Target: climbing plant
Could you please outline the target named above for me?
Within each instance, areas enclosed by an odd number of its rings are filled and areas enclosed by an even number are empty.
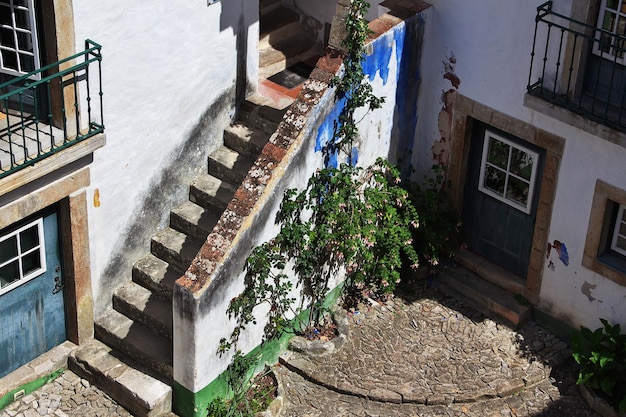
[[[323,301],[334,282],[333,277],[344,273],[345,280],[342,288],[346,291],[356,288],[378,295],[391,294],[400,279],[399,269],[404,261],[417,268],[418,256],[411,244],[413,231],[418,225],[416,212],[407,192],[403,187],[398,169],[380,158],[374,165],[364,169],[343,162],[337,167],[328,167],[313,174],[304,190],[289,189],[285,193],[276,219],[281,229],[273,239],[255,248],[247,259],[244,291],[230,302],[228,313],[238,321],[230,339],[222,339],[221,351],[231,348],[247,324],[256,323],[254,308],[262,304],[269,305],[268,321],[265,330],[265,337],[270,338],[280,334],[294,317],[301,319],[298,328],[304,333],[312,332],[324,316]],[[334,126],[334,137],[323,150],[325,155],[341,153],[352,162],[352,147],[359,133],[354,111],[363,107],[372,110],[380,107],[384,99],[375,96],[361,68],[365,53],[364,44],[370,31],[364,18],[369,6],[364,0],[352,0],[345,19],[346,35],[342,44],[346,50],[343,73],[330,82],[336,89],[336,102],[343,106]],[[295,286],[285,271],[288,265],[296,275]],[[302,309],[308,312],[303,318],[299,313]]]

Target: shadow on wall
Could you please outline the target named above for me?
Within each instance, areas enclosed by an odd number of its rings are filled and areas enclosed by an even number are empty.
[[[411,157],[413,151],[418,120],[417,109],[417,104],[420,82],[420,65],[424,27],[423,16],[417,15],[411,19],[406,21],[406,31],[394,30],[396,49],[396,57],[398,64],[398,85],[396,91],[396,102],[393,115],[394,127],[391,133],[391,147],[388,159],[395,162],[400,168],[403,176],[408,177],[412,174]]]
[[[245,98],[247,92],[255,89],[257,81],[248,79],[252,74],[247,74],[248,50],[248,36],[256,35],[256,30],[251,33],[250,28],[259,21],[259,2],[242,0],[237,1],[231,0],[221,2],[222,11],[220,17],[220,31],[230,30],[231,28],[236,39],[237,62],[236,67],[237,71],[236,76],[236,99],[237,107]]]

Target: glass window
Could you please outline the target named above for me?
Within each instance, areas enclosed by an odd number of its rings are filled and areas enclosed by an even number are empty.
[[[623,64],[626,44],[626,0],[602,0],[602,2],[598,16],[598,20],[597,27],[600,29],[596,36],[597,42],[594,43],[593,52],[607,59],[616,59],[616,62]]]
[[[486,131],[483,151],[479,184],[479,190],[507,204],[530,214],[537,164],[538,154],[492,132]]]
[[[37,32],[37,26],[35,20],[34,0],[1,0],[0,5],[0,23],[2,27],[0,33],[0,72],[10,75],[19,76],[32,72],[40,67]],[[34,79],[40,79],[40,73],[29,76]]]
[[[0,237],[0,295],[45,272],[45,253],[43,227],[43,218],[30,223]]]
[[[611,244],[611,249],[622,255],[626,256],[626,206],[620,204],[614,227],[612,239]]]

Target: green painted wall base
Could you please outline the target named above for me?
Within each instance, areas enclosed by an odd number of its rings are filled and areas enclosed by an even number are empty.
[[[6,407],[14,401],[15,394],[23,390],[23,394],[27,395],[40,388],[46,384],[54,380],[63,373],[65,369],[63,368],[52,373],[33,381],[23,385],[15,389],[10,391],[2,397],[0,399],[0,411]]]
[[[180,417],[206,417],[208,404],[217,397],[228,398],[231,393],[225,379],[225,373],[223,373],[205,387],[196,393],[190,391],[175,381],[173,389],[173,409]],[[248,371],[250,379],[258,372],[262,370],[264,366],[276,364],[281,353],[286,350],[290,339],[296,335],[294,330],[301,321],[294,319],[292,322],[292,329],[284,332],[280,338],[271,340],[261,344],[244,356],[256,358],[256,365]],[[325,309],[330,309],[336,303],[341,293],[341,285],[340,285],[328,293],[323,305]],[[299,317],[303,317],[308,313],[308,309],[300,313]]]

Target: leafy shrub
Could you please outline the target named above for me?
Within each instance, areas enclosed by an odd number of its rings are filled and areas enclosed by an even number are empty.
[[[429,268],[431,273],[435,272],[441,262],[452,257],[454,251],[463,246],[460,216],[448,197],[444,190],[445,174],[444,168],[439,165],[432,166],[434,177],[427,178],[422,186],[412,182],[406,182],[410,197],[419,217],[419,227],[413,230],[413,240],[416,251],[420,256],[420,266]]]
[[[604,326],[593,331],[581,325],[580,332],[574,334],[572,341],[572,351],[575,361],[580,365],[580,369],[577,384],[584,384],[605,394],[610,403],[621,412],[626,411],[626,335],[620,334],[620,324],[612,326],[604,319],[599,319]]]
[[[275,238],[254,249],[246,263],[247,272],[244,291],[230,302],[228,313],[237,318],[238,323],[230,339],[235,343],[246,324],[255,322],[253,311],[257,305],[269,303],[269,320],[265,330],[266,337],[271,338],[284,329],[288,322],[286,317],[293,317],[302,309],[308,309],[309,315],[302,324],[302,330],[306,333],[324,318],[322,304],[330,288],[331,280],[343,268],[345,272],[344,293],[356,287],[377,296],[393,293],[400,280],[400,269],[405,259],[416,269],[420,260],[412,245],[413,231],[418,226],[418,216],[406,190],[402,187],[398,169],[380,158],[374,165],[366,169],[345,165],[337,169],[326,169],[319,171],[311,177],[305,190],[299,192],[293,189],[286,191],[277,217],[281,229]],[[296,306],[292,291],[293,285],[283,270],[291,259],[304,305]],[[223,339],[225,347],[231,347]]]

